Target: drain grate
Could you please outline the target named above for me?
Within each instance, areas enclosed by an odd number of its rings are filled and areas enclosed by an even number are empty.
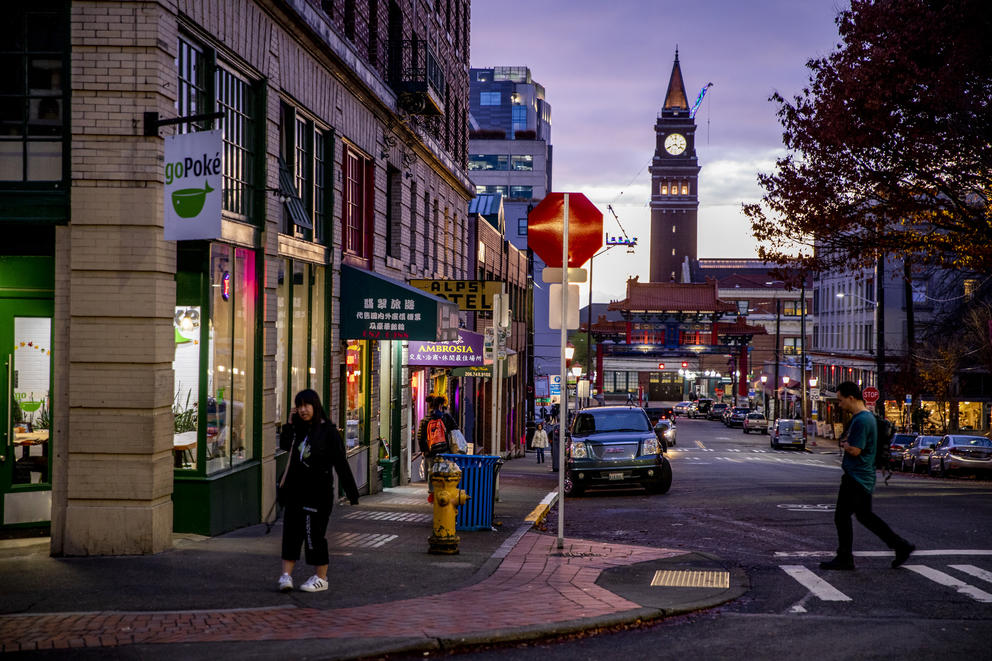
[[[657,570],[652,579],[650,585],[656,587],[679,587],[702,588],[729,588],[729,572],[709,570]]]

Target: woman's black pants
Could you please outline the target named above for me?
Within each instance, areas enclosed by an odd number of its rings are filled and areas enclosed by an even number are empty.
[[[285,509],[282,545],[282,559],[294,562],[299,561],[301,544],[303,545],[307,564],[314,566],[320,566],[329,564],[328,546],[325,538],[330,512],[296,505],[290,505]]]

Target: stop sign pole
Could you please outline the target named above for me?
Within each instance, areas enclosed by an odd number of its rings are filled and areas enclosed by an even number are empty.
[[[568,295],[569,249],[569,194],[564,192],[563,211],[562,256],[562,280],[560,346],[560,373],[563,386],[560,391],[560,405],[559,410],[563,412],[563,422],[559,420],[559,431],[558,464],[559,468],[558,483],[558,514],[557,549],[564,549],[564,534],[565,506],[564,483],[566,470],[565,459],[565,430],[568,419],[568,403],[566,361]]]

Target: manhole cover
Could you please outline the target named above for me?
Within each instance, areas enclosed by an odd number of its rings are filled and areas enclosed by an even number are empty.
[[[657,587],[680,587],[703,588],[729,588],[729,572],[716,570],[657,570],[649,585]]]

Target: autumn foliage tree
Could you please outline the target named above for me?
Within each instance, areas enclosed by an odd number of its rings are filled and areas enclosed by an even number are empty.
[[[759,255],[769,261],[811,270],[872,265],[880,252],[914,255],[915,262],[992,273],[992,106],[992,4],[986,0],[852,0],[850,9],[837,15],[840,42],[830,55],[808,61],[809,85],[790,101],[774,93],[787,154],[778,160],[773,172],[758,175],[764,194],[760,203],[743,205],[759,244]]]

